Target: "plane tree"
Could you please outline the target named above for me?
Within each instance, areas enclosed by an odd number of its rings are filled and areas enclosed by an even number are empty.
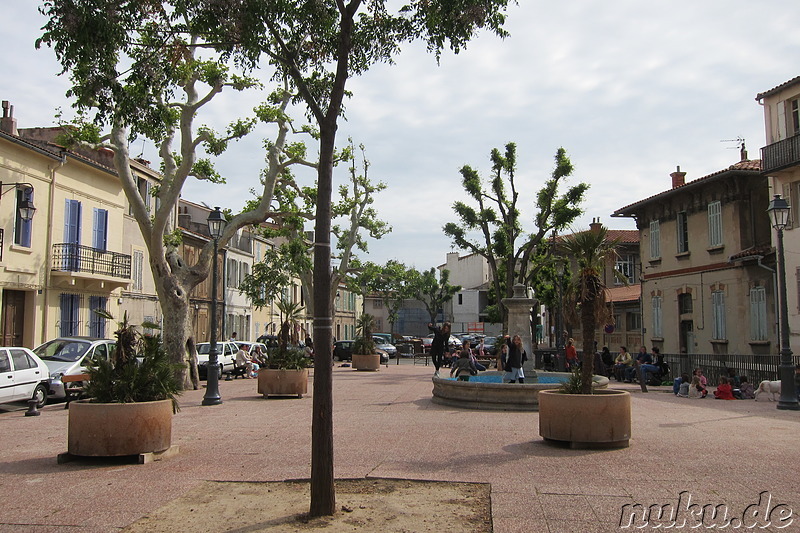
[[[519,196],[523,187],[518,183],[516,143],[507,143],[504,153],[495,148],[490,153],[492,173],[486,184],[479,173],[467,164],[461,168],[462,184],[470,199],[470,203],[458,201],[452,206],[460,221],[447,223],[442,229],[458,248],[485,257],[490,269],[496,303],[502,313],[504,329],[507,329],[507,312],[500,303],[502,299],[512,297],[514,283],[531,286],[538,270],[546,263],[536,259],[543,256],[536,251],[548,251],[548,247],[541,248],[549,232],[566,228],[583,212],[580,206],[590,186],[584,182],[561,189],[573,172],[573,166],[565,150],[559,147],[555,155],[555,168],[538,192],[534,201],[533,232],[526,232],[523,225],[522,210],[527,203]]]

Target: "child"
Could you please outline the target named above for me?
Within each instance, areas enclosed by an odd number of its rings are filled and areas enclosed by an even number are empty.
[[[453,364],[450,374],[451,378],[455,375],[459,381],[469,381],[471,375],[477,375],[478,372],[476,367],[472,360],[469,340],[465,340],[462,345],[462,349],[457,360]]]
[[[740,381],[740,385],[739,389],[740,399],[755,399],[755,392],[753,384],[748,381],[746,376],[741,376]]]
[[[685,373],[679,378],[676,379],[680,381],[678,394],[676,394],[678,397],[687,398],[689,397],[690,379],[687,373]]]
[[[702,390],[702,387],[699,379],[697,375],[693,375],[689,388],[688,395],[689,398],[699,398]]]
[[[732,388],[729,382],[727,377],[721,375],[720,379],[719,384],[714,392],[715,399],[731,400],[735,399],[732,392]]]
[[[695,378],[696,376],[699,383],[697,389],[699,393],[699,398],[705,398],[707,395],[707,380],[703,373],[702,369],[698,368],[694,371]]]

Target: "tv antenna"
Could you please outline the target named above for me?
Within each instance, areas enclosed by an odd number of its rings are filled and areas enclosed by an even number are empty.
[[[725,147],[728,149],[740,149],[741,160],[743,161],[747,160],[747,152],[744,137],[739,136],[735,139],[722,140],[719,142],[732,143],[737,143],[733,146]]]

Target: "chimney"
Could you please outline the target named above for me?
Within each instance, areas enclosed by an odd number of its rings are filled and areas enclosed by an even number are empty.
[[[685,179],[686,173],[681,171],[679,166],[677,166],[677,171],[670,174],[672,181],[672,188],[683,186],[685,183]]]
[[[592,222],[590,225],[590,229],[593,233],[597,233],[601,230],[602,226],[600,222],[600,218],[598,216],[597,218],[593,218]]]
[[[744,140],[743,139],[740,150],[740,155],[741,157],[740,161],[748,161],[748,155],[745,144]]]
[[[16,136],[18,135],[16,120],[13,116],[13,106],[9,105],[9,101],[2,101],[2,118],[0,121],[0,131]]]

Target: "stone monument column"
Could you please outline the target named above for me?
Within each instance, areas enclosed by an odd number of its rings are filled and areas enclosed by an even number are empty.
[[[535,298],[529,298],[527,294],[527,288],[523,285],[518,283],[513,286],[513,297],[501,299],[502,303],[508,311],[508,332],[509,336],[520,335],[523,345],[528,357],[528,361],[522,366],[527,376],[530,372],[532,378],[535,374],[534,368],[535,358],[533,347],[534,345],[532,336],[531,325],[531,309],[539,304]]]

